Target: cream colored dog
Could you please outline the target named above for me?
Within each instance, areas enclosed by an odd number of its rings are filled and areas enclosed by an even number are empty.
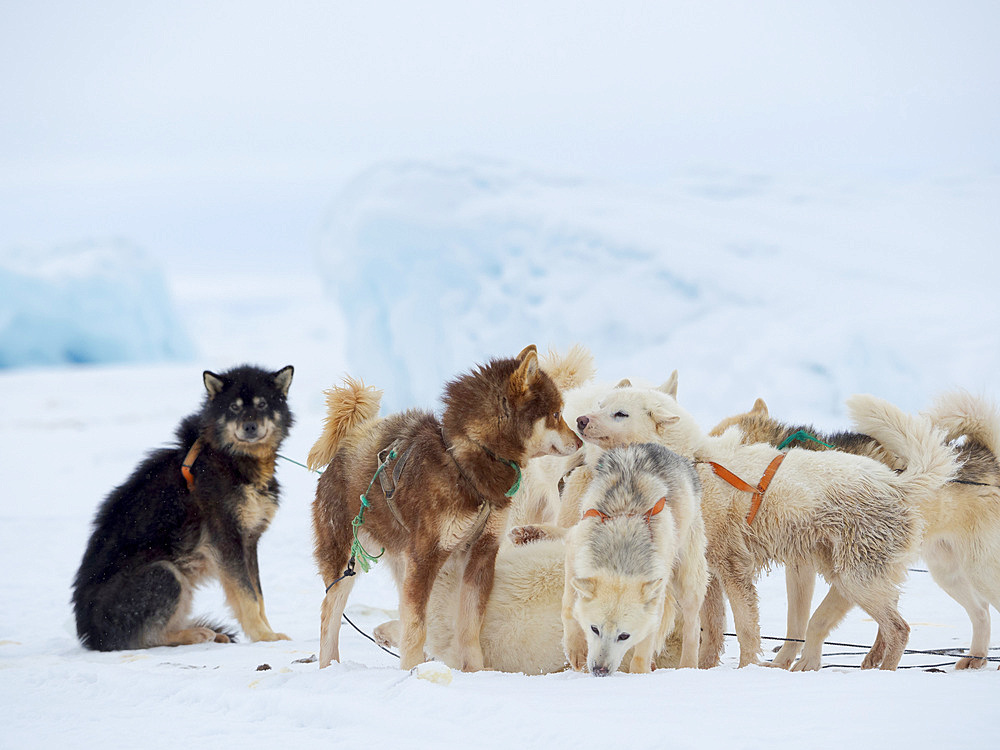
[[[950,443],[962,437],[962,442],[954,445],[961,466],[955,477],[917,505],[925,527],[920,552],[934,580],[967,610],[974,634],[968,656],[958,660],[956,669],[985,667],[990,635],[989,604],[1000,605],[1000,465],[995,454],[1000,445],[1000,417],[994,404],[960,391],[940,396],[926,415]],[[868,456],[900,471],[906,464],[887,446],[899,444],[898,433],[906,427],[898,418],[898,409],[870,396],[851,399],[852,411],[859,432],[822,433],[809,426],[788,426],[771,417],[765,403],[759,398],[750,411],[725,420],[709,434],[717,435],[734,425],[739,427],[745,443],[767,443],[778,446],[792,440],[805,449],[822,450],[831,447],[839,451]],[[788,639],[770,664],[786,668],[794,663],[806,631],[816,572],[804,565],[786,567],[788,602]],[[708,616],[703,610],[703,624],[723,615],[721,600],[717,611]],[[711,584],[707,600],[722,599]]]
[[[640,444],[612,449],[601,456],[594,470],[594,479],[584,496],[585,514],[567,535],[565,581],[562,603],[564,645],[570,667],[603,677],[617,670],[629,648],[634,648],[628,671],[648,672],[680,615],[683,628],[680,667],[697,667],[699,614],[708,580],[703,522],[699,510],[699,480],[690,462],[656,444]]]
[[[566,668],[561,610],[565,576],[565,545],[562,539],[539,541],[524,545],[502,544],[497,557],[494,584],[484,615],[481,637],[485,669],[534,675],[561,671]],[[461,568],[452,561],[444,565],[434,584],[428,606],[426,651],[429,657],[442,661],[453,668],[460,668],[459,654],[455,640],[455,625],[458,615]],[[376,641],[388,648],[397,648],[401,640],[402,629],[399,619],[380,624],[375,630]],[[656,667],[661,668],[678,667],[680,644],[671,636],[666,647],[656,658]]]

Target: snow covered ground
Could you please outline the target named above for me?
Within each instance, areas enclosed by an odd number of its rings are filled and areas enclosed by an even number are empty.
[[[341,663],[323,671],[303,660],[317,652],[321,584],[312,564],[309,516],[314,477],[291,462],[278,466],[284,503],[261,545],[262,578],[270,620],[291,642],[200,646],[105,654],[84,651],[74,637],[68,591],[97,505],[148,450],[169,440],[177,420],[201,402],[201,372],[248,360],[274,367],[296,365],[290,400],[298,421],[282,453],[301,460],[321,428],[323,389],[349,372],[391,389],[413,380],[413,404],[435,406],[430,380],[533,341],[543,347],[581,341],[594,349],[603,380],[636,374],[656,380],[680,368],[681,398],[706,427],[764,395],[777,417],[813,421],[827,430],[846,427],[840,403],[853,390],[868,390],[918,410],[942,389],[959,385],[997,397],[999,308],[988,279],[996,276],[996,218],[983,207],[997,201],[996,179],[960,185],[912,185],[897,190],[848,193],[826,186],[797,201],[786,185],[722,197],[726,180],[612,199],[613,191],[594,185],[532,187],[534,201],[505,191],[487,201],[474,189],[456,198],[470,209],[453,225],[434,225],[445,213],[427,209],[426,244],[448,243],[460,229],[481,253],[482,217],[501,204],[506,218],[490,256],[477,255],[472,270],[439,269],[422,256],[429,298],[384,298],[402,321],[410,304],[428,352],[464,352],[466,365],[399,347],[400,370],[385,366],[386,384],[371,374],[354,325],[367,311],[338,290],[331,233],[316,272],[245,276],[171,275],[169,286],[199,355],[193,362],[12,370],[0,372],[6,402],[0,432],[4,477],[0,508],[0,700],[4,747],[213,744],[266,747],[282,743],[344,747],[373,743],[425,747],[583,746],[692,747],[993,746],[997,669],[956,673],[944,657],[911,653],[896,674],[859,671],[861,649],[827,646],[826,670],[796,675],[758,667],[736,670],[737,646],[731,638],[723,665],[710,671],[662,671],[646,676],[459,674],[443,686],[398,671],[393,658],[344,626]],[[912,627],[911,649],[963,648],[971,637],[967,615],[922,572],[912,573],[901,606]],[[478,300],[479,267],[492,264],[511,284],[511,308],[538,296],[530,316],[452,309],[437,294],[451,290]],[[543,238],[554,225],[579,238],[581,226],[593,227],[590,256],[576,262],[558,247],[532,247],[507,261],[507,241],[531,205]],[[393,613],[397,597],[385,570],[376,569],[357,584],[347,614],[367,632]],[[760,582],[763,633],[778,636],[784,628],[784,587],[780,569]],[[869,644],[876,626],[856,610],[832,636],[837,642]],[[364,238],[373,212],[357,208],[341,238]],[[383,204],[381,227],[418,214],[398,200]],[[220,589],[200,592],[195,611],[224,614]],[[519,288],[525,263],[545,274],[538,290]],[[357,190],[355,206],[370,206],[379,193]],[[377,248],[388,258],[399,246],[391,237]],[[663,283],[662,269],[674,269],[677,284]],[[386,170],[395,191],[403,169]]]

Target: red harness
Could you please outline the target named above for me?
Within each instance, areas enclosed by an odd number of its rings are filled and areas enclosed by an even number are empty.
[[[666,496],[660,498],[654,506],[641,515],[641,516],[648,525],[652,517],[662,511],[666,503]],[[599,518],[601,523],[605,523],[609,520],[614,517],[595,508],[591,508],[584,513],[582,518],[593,517]]]
[[[786,454],[782,453],[774,458],[768,466],[758,485],[753,486],[746,482],[729,470],[717,463],[710,461],[700,462],[710,465],[715,473],[717,475],[734,487],[740,490],[753,493],[750,510],[747,517],[748,525],[752,524],[762,502],[763,496]]]

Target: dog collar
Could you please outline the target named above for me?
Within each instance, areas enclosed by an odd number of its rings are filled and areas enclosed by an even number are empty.
[[[649,524],[653,516],[659,513],[664,509],[666,502],[666,496],[659,498],[652,508],[641,514],[622,514],[626,517],[633,517],[640,515],[644,519],[645,523]],[[595,508],[590,508],[583,514],[582,518],[594,517],[599,519],[602,524],[615,517]]]
[[[199,454],[203,446],[201,438],[198,438],[184,458],[181,468],[181,473],[186,481],[189,492],[194,492],[194,478],[191,469]]]
[[[763,496],[780,465],[787,454],[781,453],[770,462],[759,483],[756,487],[751,485],[718,463],[710,461],[698,461],[711,466],[716,475],[734,487],[740,490],[753,493],[750,510],[747,517],[747,524],[751,525],[762,503]]]

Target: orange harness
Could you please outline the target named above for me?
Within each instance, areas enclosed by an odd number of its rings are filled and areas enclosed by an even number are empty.
[[[648,525],[652,517],[662,511],[666,503],[666,496],[660,498],[654,506],[644,513],[640,515]],[[582,518],[593,517],[599,518],[602,524],[614,517],[595,508],[591,508],[584,513]]]
[[[750,510],[747,517],[747,524],[751,525],[760,507],[763,496],[786,454],[782,453],[774,458],[768,466],[762,478],[756,487],[751,485],[724,467],[712,461],[704,461],[698,463],[705,463],[711,466],[715,474],[739,490],[753,493]]]
[[[191,469],[202,448],[202,442],[199,437],[192,446],[185,458],[182,464],[181,471],[182,475],[186,481],[189,492],[194,492],[194,478]]]

